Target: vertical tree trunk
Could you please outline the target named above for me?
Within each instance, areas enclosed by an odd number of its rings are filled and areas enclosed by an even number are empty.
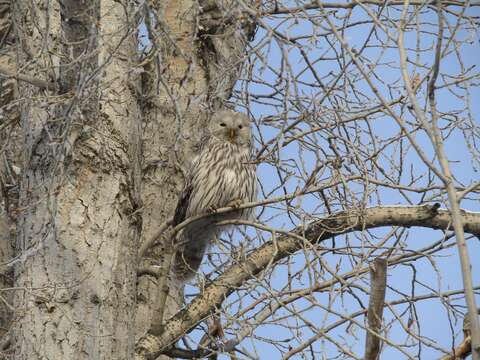
[[[155,55],[145,67],[143,89],[146,102],[143,108],[144,116],[143,138],[144,172],[144,183],[142,191],[143,207],[143,242],[151,238],[160,224],[173,215],[179,193],[183,186],[183,175],[198,150],[209,113],[225,106],[243,65],[246,44],[253,31],[251,23],[240,16],[240,6],[235,1],[207,2],[187,0],[173,1],[151,1],[153,17],[156,21],[146,22]],[[137,338],[154,328],[158,331],[164,319],[157,318],[162,312],[167,319],[181,304],[181,290],[171,282],[166,311],[159,311],[161,291],[158,287],[162,279],[156,279],[150,275],[142,275],[139,280],[139,298],[137,310]],[[143,265],[154,265],[158,268],[162,266],[163,246],[159,246],[148,253]]]
[[[33,86],[21,85],[19,94],[26,99],[22,108],[21,119],[25,150],[20,197],[21,214],[18,221],[17,247],[21,254],[21,260],[15,269],[15,285],[24,290],[16,292],[15,359],[94,359],[131,358],[134,346],[135,260],[140,230],[136,215],[138,194],[134,162],[138,162],[139,115],[132,91],[130,72],[136,49],[133,22],[127,1],[84,1],[77,9],[75,2],[65,1],[61,9],[58,2],[21,0],[15,3],[20,43],[19,65],[33,75],[47,79],[62,75],[60,90],[63,94],[51,102]]]
[[[147,275],[136,278],[137,267],[147,265],[162,266],[162,246],[152,250],[138,265],[136,258],[141,236],[143,241],[150,238],[163,221],[173,214],[178,194],[183,186],[183,174],[198,149],[209,112],[224,106],[241,71],[246,42],[253,28],[240,13],[237,2],[202,2],[202,7],[195,1],[149,2],[154,19],[146,17],[154,50],[150,59],[144,61],[142,81],[138,81],[136,33],[139,9],[133,9],[128,1],[100,0],[51,2],[46,0],[18,0],[14,5],[18,56],[16,66],[22,74],[55,86],[39,87],[23,81],[18,88],[18,96],[23,99],[20,116],[22,153],[16,243],[19,258],[15,265],[14,286],[23,289],[15,294],[14,350],[16,359],[132,359],[135,340],[162,323],[159,312],[171,316],[181,301],[180,289],[172,286],[166,313],[159,309],[159,280]]]
[[[2,130],[10,136],[0,136],[0,147],[3,151],[0,161],[0,186],[2,198],[0,204],[1,208],[0,213],[0,261],[1,265],[0,270],[0,312],[0,333],[1,343],[7,342],[4,336],[9,330],[13,313],[12,309],[13,292],[5,289],[13,287],[12,269],[9,263],[14,256],[11,236],[14,232],[13,218],[9,217],[6,208],[12,209],[16,208],[16,199],[18,192],[15,169],[7,160],[6,152],[18,154],[20,145],[15,141],[15,133],[9,131],[18,120],[17,108],[9,103],[14,99],[16,91],[15,80],[11,78],[0,78],[0,121]],[[0,3],[0,77],[4,71],[11,74],[15,73],[15,41],[10,3]]]

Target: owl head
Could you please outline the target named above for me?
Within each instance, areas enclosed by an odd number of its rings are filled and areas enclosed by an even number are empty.
[[[229,142],[235,145],[249,147],[251,144],[251,132],[249,119],[247,115],[230,110],[223,110],[214,114],[210,122],[209,127],[210,134],[217,140],[224,142]]]

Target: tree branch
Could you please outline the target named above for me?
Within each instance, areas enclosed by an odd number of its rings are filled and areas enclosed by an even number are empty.
[[[387,260],[382,258],[376,258],[373,265],[370,269],[371,287],[369,305],[367,314],[368,324],[369,328],[374,332],[367,332],[364,360],[377,360],[380,352],[380,338],[373,333],[380,333],[381,327],[386,289],[387,269]]]
[[[309,10],[315,10],[323,8],[328,9],[352,9],[361,3],[365,5],[388,6],[394,6],[403,5],[404,1],[402,0],[396,0],[387,2],[375,0],[363,0],[365,1],[337,2],[325,2],[321,3],[317,1],[298,7],[281,7],[265,11],[261,13],[262,16],[280,14],[289,14],[308,11]],[[428,1],[427,2],[420,0],[410,1],[410,5],[423,6],[433,6],[436,4],[436,0]],[[445,6],[458,6],[462,7],[466,5],[464,1],[445,1],[441,3]],[[480,2],[471,2],[468,6],[480,6]]]
[[[290,255],[303,248],[305,244],[299,240],[298,236],[282,236],[277,238],[275,242],[270,241],[254,251],[241,263],[235,264],[229,268],[204,290],[202,294],[196,298],[186,307],[165,323],[162,336],[158,337],[148,334],[137,342],[136,360],[153,359],[169,347],[182,336],[192,329],[237,288],[263,270],[269,263],[278,261]],[[295,235],[300,234],[312,244],[316,244],[336,235],[386,226],[402,226],[407,227],[416,226],[443,230],[450,229],[451,219],[449,212],[445,210],[439,210],[439,204],[418,206],[383,206],[337,213],[314,222],[304,227],[299,227],[291,232]],[[480,237],[480,213],[463,211],[464,227],[465,231]]]
[[[40,79],[20,74],[16,74],[4,68],[0,67],[0,77],[17,79],[15,80],[19,81],[23,81],[35,86],[43,90],[53,90],[57,87],[54,83],[45,81]]]
[[[182,229],[188,225],[198,220],[216,215],[248,208],[251,208],[263,205],[267,205],[291,199],[307,194],[314,193],[331,188],[341,183],[341,181],[330,181],[330,182],[285,195],[284,196],[274,197],[258,201],[244,203],[238,206],[228,206],[216,209],[214,212],[206,212],[206,213],[190,217],[178,224],[176,223],[173,217],[169,218],[163,223],[160,226],[153,236],[144,242],[140,248],[139,253],[140,258],[145,256],[148,250],[159,243],[162,236],[164,236],[164,232],[168,230],[170,231],[170,236],[174,236]],[[354,176],[344,179],[344,181],[360,180],[360,176]],[[173,230],[170,226],[174,226]]]

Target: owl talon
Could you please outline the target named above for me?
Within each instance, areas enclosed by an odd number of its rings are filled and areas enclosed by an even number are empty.
[[[213,205],[210,205],[206,210],[207,213],[210,214],[216,213],[217,209],[218,208]]]
[[[235,199],[231,201],[227,204],[227,207],[238,208],[242,205],[243,201],[240,199]]]

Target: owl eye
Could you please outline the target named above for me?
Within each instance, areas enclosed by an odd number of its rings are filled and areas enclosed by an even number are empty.
[[[225,127],[226,125],[226,124],[222,122],[223,123],[220,123],[221,128],[222,127]]]
[[[239,124],[241,125],[238,125],[238,128],[241,129],[243,128],[243,125]]]

